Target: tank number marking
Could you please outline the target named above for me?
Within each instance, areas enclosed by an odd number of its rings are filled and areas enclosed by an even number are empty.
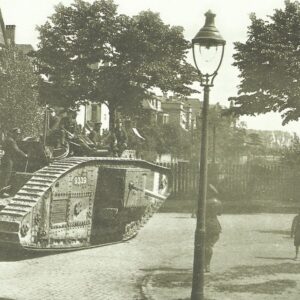
[[[83,185],[87,183],[87,177],[85,176],[76,176],[75,178],[74,176],[73,183],[76,185]]]

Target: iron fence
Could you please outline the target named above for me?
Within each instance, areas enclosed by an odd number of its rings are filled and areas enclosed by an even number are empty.
[[[208,167],[208,181],[216,186],[223,199],[235,200],[238,199],[249,200],[254,199],[275,200],[279,199],[284,201],[297,200],[300,196],[300,166],[294,166],[292,167],[280,164],[267,164],[249,163],[240,165],[227,163],[229,164],[210,164]],[[178,162],[176,163],[165,163],[161,164],[171,169],[171,180],[172,198],[192,199],[196,197],[198,193],[199,171],[199,167],[197,163],[185,162]]]

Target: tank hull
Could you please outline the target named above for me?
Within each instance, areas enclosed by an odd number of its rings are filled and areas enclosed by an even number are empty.
[[[168,195],[167,181],[168,169],[141,160],[116,158],[78,157],[73,157],[57,161],[32,174],[26,174],[25,183],[7,205],[0,212],[0,247],[11,247],[15,249],[23,249],[28,251],[55,252],[78,250],[127,240],[135,236],[139,230],[160,207]]]

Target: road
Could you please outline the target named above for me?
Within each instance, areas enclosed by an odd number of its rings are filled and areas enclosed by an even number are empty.
[[[12,259],[3,254],[0,257],[0,299],[41,300],[71,299],[76,300],[109,299],[148,300],[189,299],[191,287],[195,220],[186,214],[156,214],[145,226],[137,237],[125,243],[68,253],[23,259]],[[300,292],[300,261],[293,261],[294,249],[292,241],[288,236],[293,215],[269,214],[259,214],[255,215],[226,215],[219,217],[223,230],[220,241],[216,244],[212,265],[212,272],[206,275],[206,284],[205,291],[208,299],[273,299],[298,299]]]

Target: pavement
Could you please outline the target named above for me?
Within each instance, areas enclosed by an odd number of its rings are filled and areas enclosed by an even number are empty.
[[[41,299],[58,300],[62,299],[83,300],[103,299],[146,300],[186,300],[190,298],[191,288],[194,241],[195,221],[189,214],[168,214],[160,213],[153,216],[136,238],[124,243],[68,253],[36,257],[13,257],[2,250],[0,257],[0,299],[29,300]],[[223,229],[220,241],[216,244],[210,273],[205,275],[205,291],[206,299],[255,300],[279,299],[297,300],[300,293],[300,261],[291,260],[294,255],[293,240],[288,237],[293,215],[286,214],[253,214],[251,215],[224,215],[219,218]]]

